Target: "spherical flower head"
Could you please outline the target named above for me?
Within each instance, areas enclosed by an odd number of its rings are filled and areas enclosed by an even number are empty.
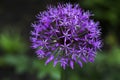
[[[74,66],[74,63],[78,63],[82,68],[83,64],[83,63],[92,62],[94,61],[96,55],[96,51],[100,49],[101,48],[101,44],[100,35],[101,34],[98,22],[94,22],[94,20],[89,18],[93,15],[88,11],[85,11],[80,8],[78,4],[75,4],[73,5],[69,3],[70,4],[60,4],[56,7],[51,7],[53,6],[48,7],[46,11],[42,12],[37,15],[37,20],[32,26],[34,29],[31,33],[32,48],[36,49],[36,53],[40,59],[46,58],[46,60],[45,64],[47,64],[52,61],[54,62],[54,66],[56,66],[57,63],[60,63],[61,67],[66,68],[66,66],[70,66],[73,70]]]

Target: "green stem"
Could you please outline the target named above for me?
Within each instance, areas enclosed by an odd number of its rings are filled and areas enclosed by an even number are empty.
[[[62,67],[61,72],[61,80],[67,80],[67,77],[66,72]]]

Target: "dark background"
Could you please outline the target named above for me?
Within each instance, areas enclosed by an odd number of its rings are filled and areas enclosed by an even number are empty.
[[[0,80],[120,80],[120,0],[0,0]],[[96,15],[93,17],[95,20],[100,22],[100,25],[102,29],[102,33],[101,37],[103,41],[104,46],[103,44],[102,50],[98,52],[95,62],[93,64],[89,63],[88,64],[84,64],[83,68],[80,68],[78,64],[76,64],[74,70],[70,69],[69,67],[65,70],[64,70],[58,65],[54,68],[52,63],[51,63],[46,66],[44,64],[44,60],[39,60],[36,55],[34,50],[30,48],[31,43],[29,39],[30,35],[30,31],[32,30],[31,24],[36,20],[35,15],[37,15],[40,11],[44,11],[48,5],[57,5],[57,3],[69,3],[67,2],[74,4],[74,3],[78,3],[83,9],[88,10],[89,10]]]

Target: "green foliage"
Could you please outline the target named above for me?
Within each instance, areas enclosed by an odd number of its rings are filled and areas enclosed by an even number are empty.
[[[120,1],[118,0],[112,1],[114,0],[91,0],[93,1],[89,0],[85,0],[84,2],[83,0],[83,3],[80,2],[81,5],[84,5],[82,6],[88,9],[92,10],[92,11],[95,15],[96,18],[106,21],[109,21],[111,23],[109,24],[113,26],[117,24],[118,24],[119,18],[118,18],[120,11],[119,12],[120,4],[119,6]]]
[[[0,39],[0,45],[1,43],[0,47],[7,53],[23,53],[27,50],[27,46],[24,41],[20,38],[22,36],[18,35],[20,34],[15,31],[12,33],[11,34],[10,30],[6,31],[5,30],[2,34],[1,32]]]
[[[110,65],[116,65],[120,67],[120,47],[119,49],[116,45],[113,49],[114,50],[110,50],[112,51],[108,54],[110,55],[106,55],[109,57],[106,57],[106,59]]]
[[[10,65],[15,67],[16,69],[16,73],[20,73],[19,74],[24,72],[27,71],[28,67],[28,62],[29,64],[27,56],[23,55],[7,55],[3,57],[2,58],[2,62],[3,60],[5,64],[3,65]]]
[[[52,79],[53,80],[60,80],[61,75],[60,77],[61,74],[60,69],[60,67],[59,66],[53,67],[53,64],[51,63],[47,65],[46,66],[44,62],[46,61],[41,60],[43,61],[38,60],[34,60],[33,64],[33,68],[38,70],[38,74],[37,77],[39,78],[43,78],[49,75]]]

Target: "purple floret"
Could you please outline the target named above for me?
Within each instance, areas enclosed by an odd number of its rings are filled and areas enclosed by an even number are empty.
[[[85,11],[80,8],[79,5],[75,4],[76,5],[68,4],[60,4],[56,7],[48,7],[46,11],[39,13],[38,17],[37,15],[37,21],[31,26],[35,29],[30,33],[32,34],[31,38],[32,44],[32,48],[35,49],[36,49],[36,53],[40,59],[47,58],[45,64],[47,64],[52,61],[54,61],[54,65],[55,67],[57,63],[60,63],[61,67],[66,68],[66,66],[70,66],[73,70],[74,66],[74,63],[78,63],[82,68],[83,64],[83,63],[92,62],[94,62],[94,60],[96,56],[96,51],[100,49],[101,48],[101,44],[100,35],[101,34],[98,22],[93,22],[95,21],[89,18],[92,16],[89,11]]]

